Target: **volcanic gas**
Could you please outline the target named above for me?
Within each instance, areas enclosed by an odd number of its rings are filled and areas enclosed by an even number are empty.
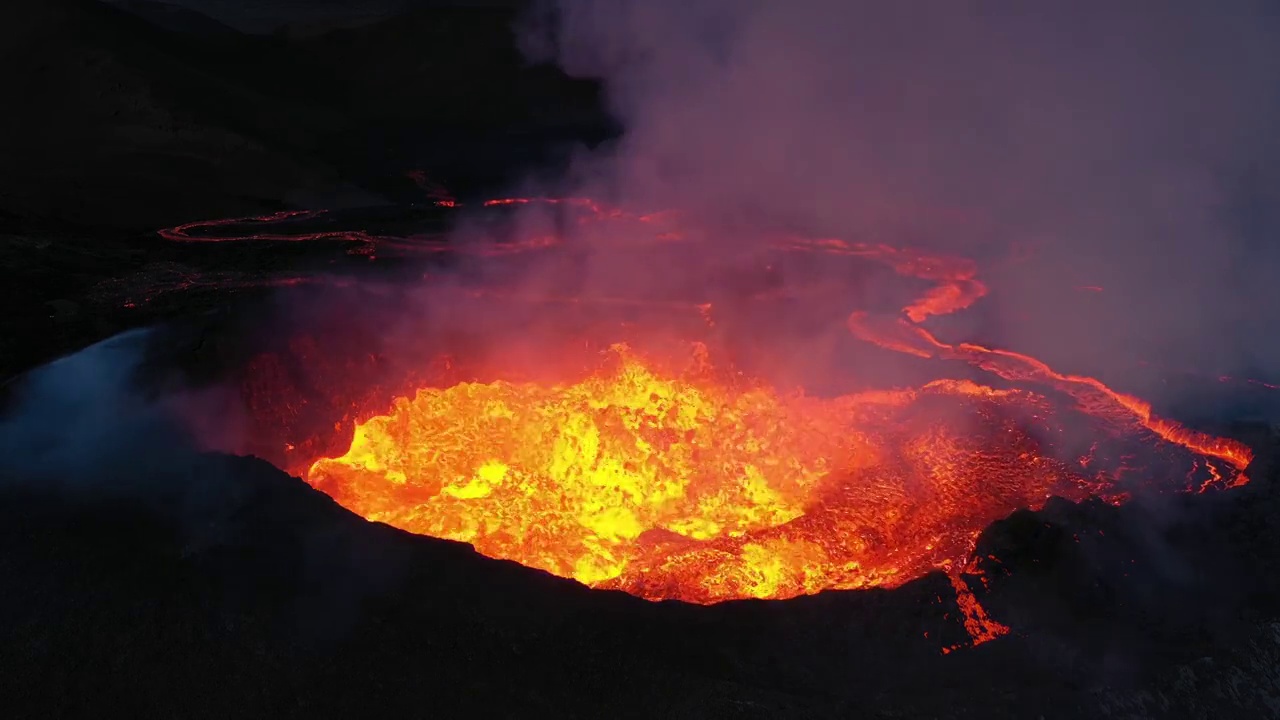
[[[841,256],[882,264],[901,277],[926,285],[895,315],[844,307],[845,326],[855,339],[922,361],[988,373],[992,385],[946,376],[916,387],[865,387],[825,396],[779,387],[742,369],[723,349],[691,339],[680,352],[632,341],[605,343],[592,365],[549,377],[474,377],[407,388],[391,404],[356,406],[345,450],[306,457],[293,468],[344,506],[365,517],[412,532],[469,543],[486,556],[508,559],[598,588],[619,589],[642,597],[708,603],[741,598],[785,598],[827,590],[898,585],[938,569],[955,578],[970,564],[975,540],[986,526],[1020,508],[1038,508],[1049,496],[1121,502],[1138,490],[1204,491],[1243,484],[1252,453],[1240,443],[1200,433],[1153,414],[1150,405],[1089,377],[1060,373],[1032,357],[969,343],[945,344],[923,326],[930,318],[963,310],[988,293],[973,262],[883,245],[786,237],[772,242],[772,258],[795,253]],[[658,224],[651,234],[666,245],[684,236],[651,216],[629,217],[632,222]],[[688,308],[713,325],[717,308],[709,298],[695,298]],[[580,200],[587,222],[624,217]],[[578,304],[619,299],[573,297]]]

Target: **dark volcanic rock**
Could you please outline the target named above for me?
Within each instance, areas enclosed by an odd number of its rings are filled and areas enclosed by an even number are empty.
[[[980,600],[1015,633],[976,648],[940,651],[966,638],[946,578],[932,575],[892,591],[830,593],[783,602],[741,602],[709,607],[647,602],[616,593],[599,592],[510,563],[483,558],[464,545],[414,536],[352,516],[321,494],[259,460],[173,450],[143,467],[104,463],[94,479],[7,484],[0,506],[0,566],[5,576],[0,633],[0,691],[17,716],[70,717],[120,710],[139,717],[295,716],[312,718],[363,715],[622,717],[1260,717],[1274,715],[1277,697],[1275,607],[1190,584],[1236,619],[1217,628],[1195,616],[1147,620],[1121,608],[1143,601],[1105,566],[1127,557],[1131,542],[1073,551],[1067,524],[1145,532],[1141,511],[1056,502],[1042,514],[1020,514],[993,529],[983,545],[999,568]],[[1235,493],[1168,526],[1187,525],[1270,508],[1261,496]],[[1129,562],[1154,590],[1173,591],[1145,554]],[[1257,554],[1274,554],[1271,534],[1250,540]],[[1099,647],[1099,628],[1131,627]],[[1246,549],[1228,536],[1221,545],[1237,554]],[[1112,583],[1112,594],[1097,595],[1099,581]],[[1151,641],[1177,635],[1181,647]],[[1213,584],[1230,576],[1210,570]]]
[[[208,457],[174,468],[174,483],[143,502],[116,492],[80,505],[38,497],[6,497],[5,511],[22,509],[26,521],[6,522],[3,562],[13,593],[6,593],[3,653],[23,671],[6,677],[4,696],[20,699],[17,709],[48,716],[98,711],[109,705],[147,716],[346,716],[377,711],[450,716],[479,713],[568,715],[704,713],[743,708],[813,708],[815,700],[735,683],[719,656],[725,649],[671,632],[693,620],[686,609],[663,609],[626,596],[590,592],[572,583],[478,556],[466,546],[411,537],[390,528],[367,524],[259,461]],[[666,614],[664,635],[654,636],[655,620]]]
[[[523,2],[469,4],[423,3],[395,17],[362,26],[297,38],[288,44],[288,55],[300,67],[299,90],[329,96],[352,122],[327,142],[329,155],[337,165],[382,191],[394,193],[397,187],[378,178],[403,175],[407,170],[422,169],[460,194],[471,194],[510,182],[513,174],[563,162],[571,146],[601,142],[619,131],[604,111],[601,86],[593,81],[568,78],[558,67],[531,65],[520,54],[514,30]]]
[[[7,170],[0,182],[0,220],[23,227],[46,220],[79,225],[152,229],[196,219],[244,216],[284,207],[338,207],[385,202],[377,192],[401,193],[414,202],[423,198],[405,173],[424,170],[465,190],[467,183],[491,186],[510,180],[512,170],[551,161],[542,147],[608,135],[596,83],[570,80],[555,69],[525,67],[510,27],[517,11],[484,7],[418,10],[386,21],[301,38],[248,36],[229,31],[168,29],[148,4],[148,20],[97,0],[19,0],[0,9],[0,73],[10,101],[0,121],[0,155]],[[163,15],[169,20],[191,22],[191,17]]]
[[[344,186],[335,171],[308,153],[308,140],[325,131],[325,113],[277,99],[226,76],[187,48],[183,40],[115,8],[90,0],[24,0],[6,4],[0,24],[3,76],[10,100],[0,122],[0,154],[7,167],[0,185],[0,209],[19,218],[53,218],[85,225],[155,227],[197,217],[245,214],[287,204],[292,198],[310,195],[341,200]]]

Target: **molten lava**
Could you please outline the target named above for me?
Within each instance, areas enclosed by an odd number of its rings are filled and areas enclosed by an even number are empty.
[[[485,555],[508,558],[598,587],[620,588],[641,596],[705,602],[745,597],[780,598],[832,588],[853,588],[899,582],[962,562],[977,533],[994,519],[1053,494],[1087,495],[1088,480],[1037,453],[1035,443],[1000,411],[1008,403],[1033,408],[1042,401],[1032,394],[943,380],[916,391],[878,391],[827,399],[782,394],[711,369],[700,347],[683,373],[660,374],[625,347],[614,347],[613,365],[576,382],[559,385],[498,382],[426,389],[397,401],[391,412],[358,425],[348,453],[313,464],[308,479],[362,516],[418,533],[470,543]],[[922,423],[913,415],[923,407],[936,419]]]
[[[1116,503],[1138,488],[1179,479],[1187,492],[1240,485],[1253,455],[1240,443],[1207,435],[1153,415],[1149,405],[1087,377],[1062,374],[1029,356],[967,343],[945,344],[922,326],[929,318],[961,311],[988,293],[972,262],[884,246],[829,240],[786,239],[773,244],[774,253],[808,252],[860,257],[885,264],[899,275],[930,284],[895,315],[878,316],[852,308],[845,325],[858,340],[934,362],[959,361],[1007,381],[1000,389],[962,380],[938,380],[914,389],[871,390],[829,398],[779,391],[734,371],[699,344],[682,363],[616,344],[600,367],[552,382],[463,382],[424,387],[377,415],[362,407],[348,451],[336,457],[306,458],[305,479],[354,512],[409,531],[469,543],[484,555],[512,560],[599,588],[620,589],[642,597],[706,603],[738,598],[784,598],[830,589],[896,585],[938,569],[950,572],[975,643],[1008,631],[985,616],[959,581],[982,529],[1019,508],[1037,508],[1052,494],[1078,500],[1094,494]],[[713,304],[704,298],[689,305],[712,325]],[[1093,439],[1082,452],[1071,440],[1083,425]],[[668,228],[658,228],[662,243],[684,237]],[[665,216],[632,218],[656,226]],[[601,218],[620,215],[583,205]]]

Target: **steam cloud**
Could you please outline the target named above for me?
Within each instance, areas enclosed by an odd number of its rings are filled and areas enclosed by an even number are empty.
[[[0,488],[20,482],[31,489],[80,492],[107,497],[125,497],[164,489],[145,486],[150,478],[166,477],[174,468],[186,466],[194,453],[211,439],[223,445],[233,445],[230,435],[237,431],[226,412],[214,412],[216,398],[204,391],[181,388],[160,394],[143,392],[136,381],[154,330],[128,331],[44,366],[21,378],[0,422]],[[203,418],[218,425],[217,432],[199,422]]]
[[[1031,248],[1030,260],[1004,267],[999,308],[1018,308],[1036,320],[1029,326],[996,316],[982,339],[1044,355],[1068,368],[1087,371],[1102,358],[1151,358],[1174,366],[1217,372],[1246,372],[1280,362],[1280,344],[1269,338],[1280,254],[1270,236],[1280,228],[1280,137],[1280,6],[1263,0],[1062,1],[956,0],[885,2],[834,0],[540,0],[522,33],[528,56],[606,83],[611,110],[626,126],[624,138],[604,151],[584,154],[573,175],[582,193],[648,207],[680,209],[709,222],[778,221],[814,232],[926,245],[991,261],[1012,246]],[[1102,286],[1101,302],[1045,296],[1044,287]]]

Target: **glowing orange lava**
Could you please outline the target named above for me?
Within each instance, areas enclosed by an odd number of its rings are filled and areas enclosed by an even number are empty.
[[[989,522],[1055,492],[1081,496],[1087,483],[1064,465],[1035,455],[1027,437],[994,416],[1002,403],[1038,403],[1034,395],[944,380],[915,391],[878,391],[828,399],[778,394],[768,388],[718,376],[699,350],[683,373],[659,374],[624,347],[615,347],[612,365],[576,382],[551,386],[497,382],[424,390],[398,401],[390,413],[358,425],[348,453],[314,463],[308,478],[354,512],[413,532],[468,542],[487,555],[508,558],[595,586],[624,589],[640,596],[708,602],[743,597],[778,598],[836,588],[891,584],[961,563],[974,537]],[[909,416],[921,403],[942,419],[921,424]],[[959,433],[967,422],[994,432]]]
[[[424,388],[357,424],[348,452],[311,463],[305,479],[363,517],[413,532],[470,543],[485,555],[512,560],[600,588],[620,589],[642,597],[706,603],[739,598],[784,598],[830,589],[896,585],[936,570],[949,570],[975,643],[1008,631],[987,617],[959,578],[982,528],[1020,508],[1038,507],[1049,497],[1124,499],[1128,490],[1119,481],[1136,446],[1164,463],[1151,476],[1186,478],[1185,491],[1243,484],[1252,453],[1240,443],[1206,435],[1153,415],[1149,405],[1090,378],[1058,373],[1036,359],[1008,351],[940,341],[920,325],[929,318],[965,309],[987,293],[972,262],[836,240],[785,240],[775,247],[780,252],[819,252],[867,257],[931,285],[894,317],[880,317],[854,310],[846,324],[858,339],[917,357],[971,364],[1012,384],[999,389],[964,380],[938,380],[919,388],[869,391],[828,398],[781,392],[737,375],[700,345],[680,364],[617,344],[596,370],[553,383],[490,382]],[[1082,419],[1119,447],[1065,459],[1054,445],[1072,418]],[[710,322],[711,304],[693,305]]]

